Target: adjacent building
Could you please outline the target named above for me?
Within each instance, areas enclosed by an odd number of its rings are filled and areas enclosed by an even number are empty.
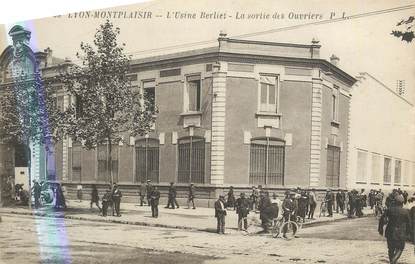
[[[377,79],[368,73],[361,73],[357,78],[358,80],[353,88],[351,104],[351,113],[349,155],[348,187],[359,189],[381,189],[389,191],[395,188],[405,189],[411,193],[415,190],[415,135],[414,131],[415,117],[414,105]]]

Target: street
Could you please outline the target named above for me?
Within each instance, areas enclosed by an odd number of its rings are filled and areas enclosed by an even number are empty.
[[[207,232],[127,225],[112,223],[103,223],[55,218],[47,218],[7,214],[2,214],[2,221],[0,225],[0,258],[2,263],[103,263],[205,263],[209,264],[224,263],[387,263],[386,241],[377,234],[377,221],[373,217],[351,220],[345,220],[319,226],[302,229],[298,238],[288,241],[281,238],[274,239],[267,235],[245,235],[233,232],[227,235],[217,235],[213,233]],[[413,246],[408,243],[399,263],[406,264],[415,263],[413,252]],[[227,223],[230,229],[233,223]]]

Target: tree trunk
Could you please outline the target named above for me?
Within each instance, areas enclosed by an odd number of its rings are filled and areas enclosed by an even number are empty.
[[[107,140],[108,144],[108,152],[107,161],[110,179],[111,188],[113,186],[114,182],[112,167],[112,146],[111,137],[108,132]]]

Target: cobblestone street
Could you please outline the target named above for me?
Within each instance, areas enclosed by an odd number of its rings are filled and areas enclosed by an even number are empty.
[[[58,218],[48,218],[6,214],[2,214],[2,222],[0,226],[1,246],[0,257],[4,264],[25,263],[158,263],[205,263],[209,264],[226,263],[387,263],[386,242],[377,233],[377,220],[372,217],[340,221],[302,229],[298,238],[288,241],[280,238],[274,239],[267,235],[245,235],[235,232],[222,236],[207,232],[151,227],[73,220]],[[413,245],[408,244],[399,263],[406,264],[414,263]]]

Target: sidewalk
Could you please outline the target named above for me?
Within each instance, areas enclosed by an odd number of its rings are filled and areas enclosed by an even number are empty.
[[[216,221],[213,208],[205,208],[189,209],[181,207],[178,209],[167,209],[163,207],[166,205],[159,205],[159,218],[151,218],[151,208],[148,206],[140,206],[136,204],[126,203],[121,203],[121,217],[108,216],[104,217],[98,215],[98,209],[95,207],[91,210],[87,201],[77,201],[71,200],[67,202],[68,209],[64,212],[56,212],[48,208],[34,209],[30,210],[26,207],[8,207],[0,208],[0,213],[18,214],[25,215],[33,215],[45,217],[56,217],[69,219],[93,221],[106,222],[135,225],[159,227],[214,232],[216,231]],[[333,217],[320,217],[319,219],[317,209],[315,215],[317,215],[315,220],[310,220],[306,219],[306,223],[303,224],[303,227],[314,226],[333,221],[345,220],[348,216],[334,213]],[[226,219],[227,233],[237,233],[237,216],[234,210],[229,210]],[[363,214],[369,215],[373,212],[369,209],[365,209]],[[256,214],[256,215],[259,220],[259,214]],[[250,216],[254,215],[251,211]],[[113,212],[109,210],[110,214]]]

